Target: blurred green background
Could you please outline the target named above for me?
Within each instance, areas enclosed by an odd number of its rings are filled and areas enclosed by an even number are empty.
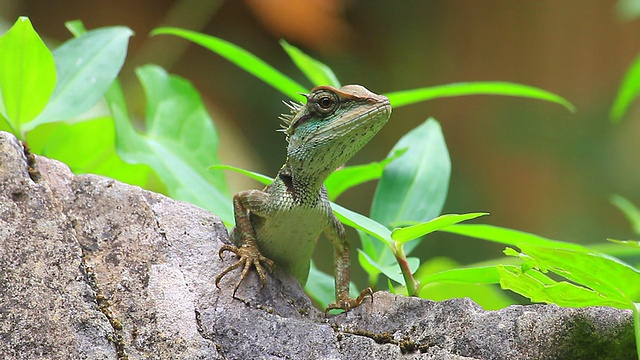
[[[480,221],[521,230],[555,239],[585,243],[600,242],[608,237],[633,238],[632,229],[621,213],[608,200],[615,192],[640,205],[640,140],[639,105],[632,107],[620,124],[612,124],[607,116],[624,73],[640,50],[640,22],[633,17],[634,1],[573,0],[569,1],[462,1],[250,0],[222,1],[114,0],[107,2],[72,1],[0,0],[0,18],[3,32],[21,15],[29,16],[39,34],[52,44],[71,38],[63,22],[81,18],[89,29],[111,25],[127,25],[135,31],[121,78],[134,114],[144,115],[143,93],[133,74],[134,67],[153,62],[192,81],[201,92],[221,134],[221,156],[223,162],[274,176],[285,158],[285,139],[278,129],[277,114],[288,111],[280,101],[284,96],[225,60],[200,47],[171,36],[147,37],[155,26],[172,26],[195,30],[226,39],[250,51],[287,74],[307,85],[277,41],[283,38],[331,67],[343,83],[360,83],[377,93],[465,81],[507,81],[535,86],[565,97],[579,109],[574,115],[557,105],[533,100],[493,96],[481,96],[441,99],[396,110],[387,126],[349,164],[359,164],[382,159],[402,135],[433,115],[442,125],[453,163],[451,186],[444,213],[487,211],[492,215]],[[500,256],[503,246],[436,233],[418,247],[421,258],[444,254],[464,263]],[[347,192],[337,202],[367,215],[375,186],[373,182]],[[241,177],[232,177],[231,191],[261,187]],[[321,269],[328,270],[319,258],[332,256],[325,241],[315,259]]]

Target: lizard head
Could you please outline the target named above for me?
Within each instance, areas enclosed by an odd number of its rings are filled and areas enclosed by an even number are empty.
[[[387,97],[373,93],[359,85],[347,85],[338,89],[328,86],[316,86],[309,95],[305,95],[307,101],[305,105],[291,104],[292,114],[281,117],[286,123],[285,131],[289,143],[287,150],[287,162],[290,167],[294,177],[323,182],[329,174],[352,157],[357,152],[378,132],[387,121],[391,113],[391,107]]]

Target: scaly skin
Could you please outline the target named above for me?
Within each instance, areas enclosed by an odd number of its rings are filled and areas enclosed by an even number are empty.
[[[318,236],[323,232],[334,246],[335,286],[336,302],[328,306],[327,311],[333,309],[349,310],[361,304],[367,295],[372,298],[372,288],[367,288],[355,299],[349,297],[350,270],[349,245],[346,240],[344,228],[332,212],[324,182],[330,173],[349,159],[367,143],[386,123],[391,113],[391,107],[387,98],[373,93],[358,85],[348,85],[338,89],[328,86],[315,87],[307,98],[306,105],[290,103],[292,113],[281,117],[286,123],[284,130],[288,139],[287,159],[274,181],[263,190],[241,191],[233,197],[236,226],[231,234],[231,239],[238,246],[228,245],[222,246],[219,253],[221,259],[224,252],[229,251],[239,256],[239,260],[227,268],[217,276],[215,283],[218,288],[221,278],[234,269],[242,268],[242,272],[234,289],[233,296],[251,268],[255,267],[263,285],[266,280],[265,267],[270,273],[276,265],[293,274],[303,286],[308,278],[311,256]]]

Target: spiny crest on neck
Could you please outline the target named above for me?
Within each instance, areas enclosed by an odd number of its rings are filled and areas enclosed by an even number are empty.
[[[287,141],[288,141],[290,134],[291,123],[294,118],[298,113],[305,105],[301,102],[287,101],[283,100],[282,102],[290,109],[290,113],[281,114],[277,118],[283,122],[280,125],[281,128],[277,130],[283,132],[287,135]],[[306,97],[309,96],[306,94],[300,94]]]

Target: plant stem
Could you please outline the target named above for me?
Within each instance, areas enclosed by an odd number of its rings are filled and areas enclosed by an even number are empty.
[[[401,271],[405,280],[405,285],[409,296],[415,296],[417,291],[418,285],[415,279],[412,274],[404,252],[402,243],[398,242],[395,242],[394,255],[401,269]]]

